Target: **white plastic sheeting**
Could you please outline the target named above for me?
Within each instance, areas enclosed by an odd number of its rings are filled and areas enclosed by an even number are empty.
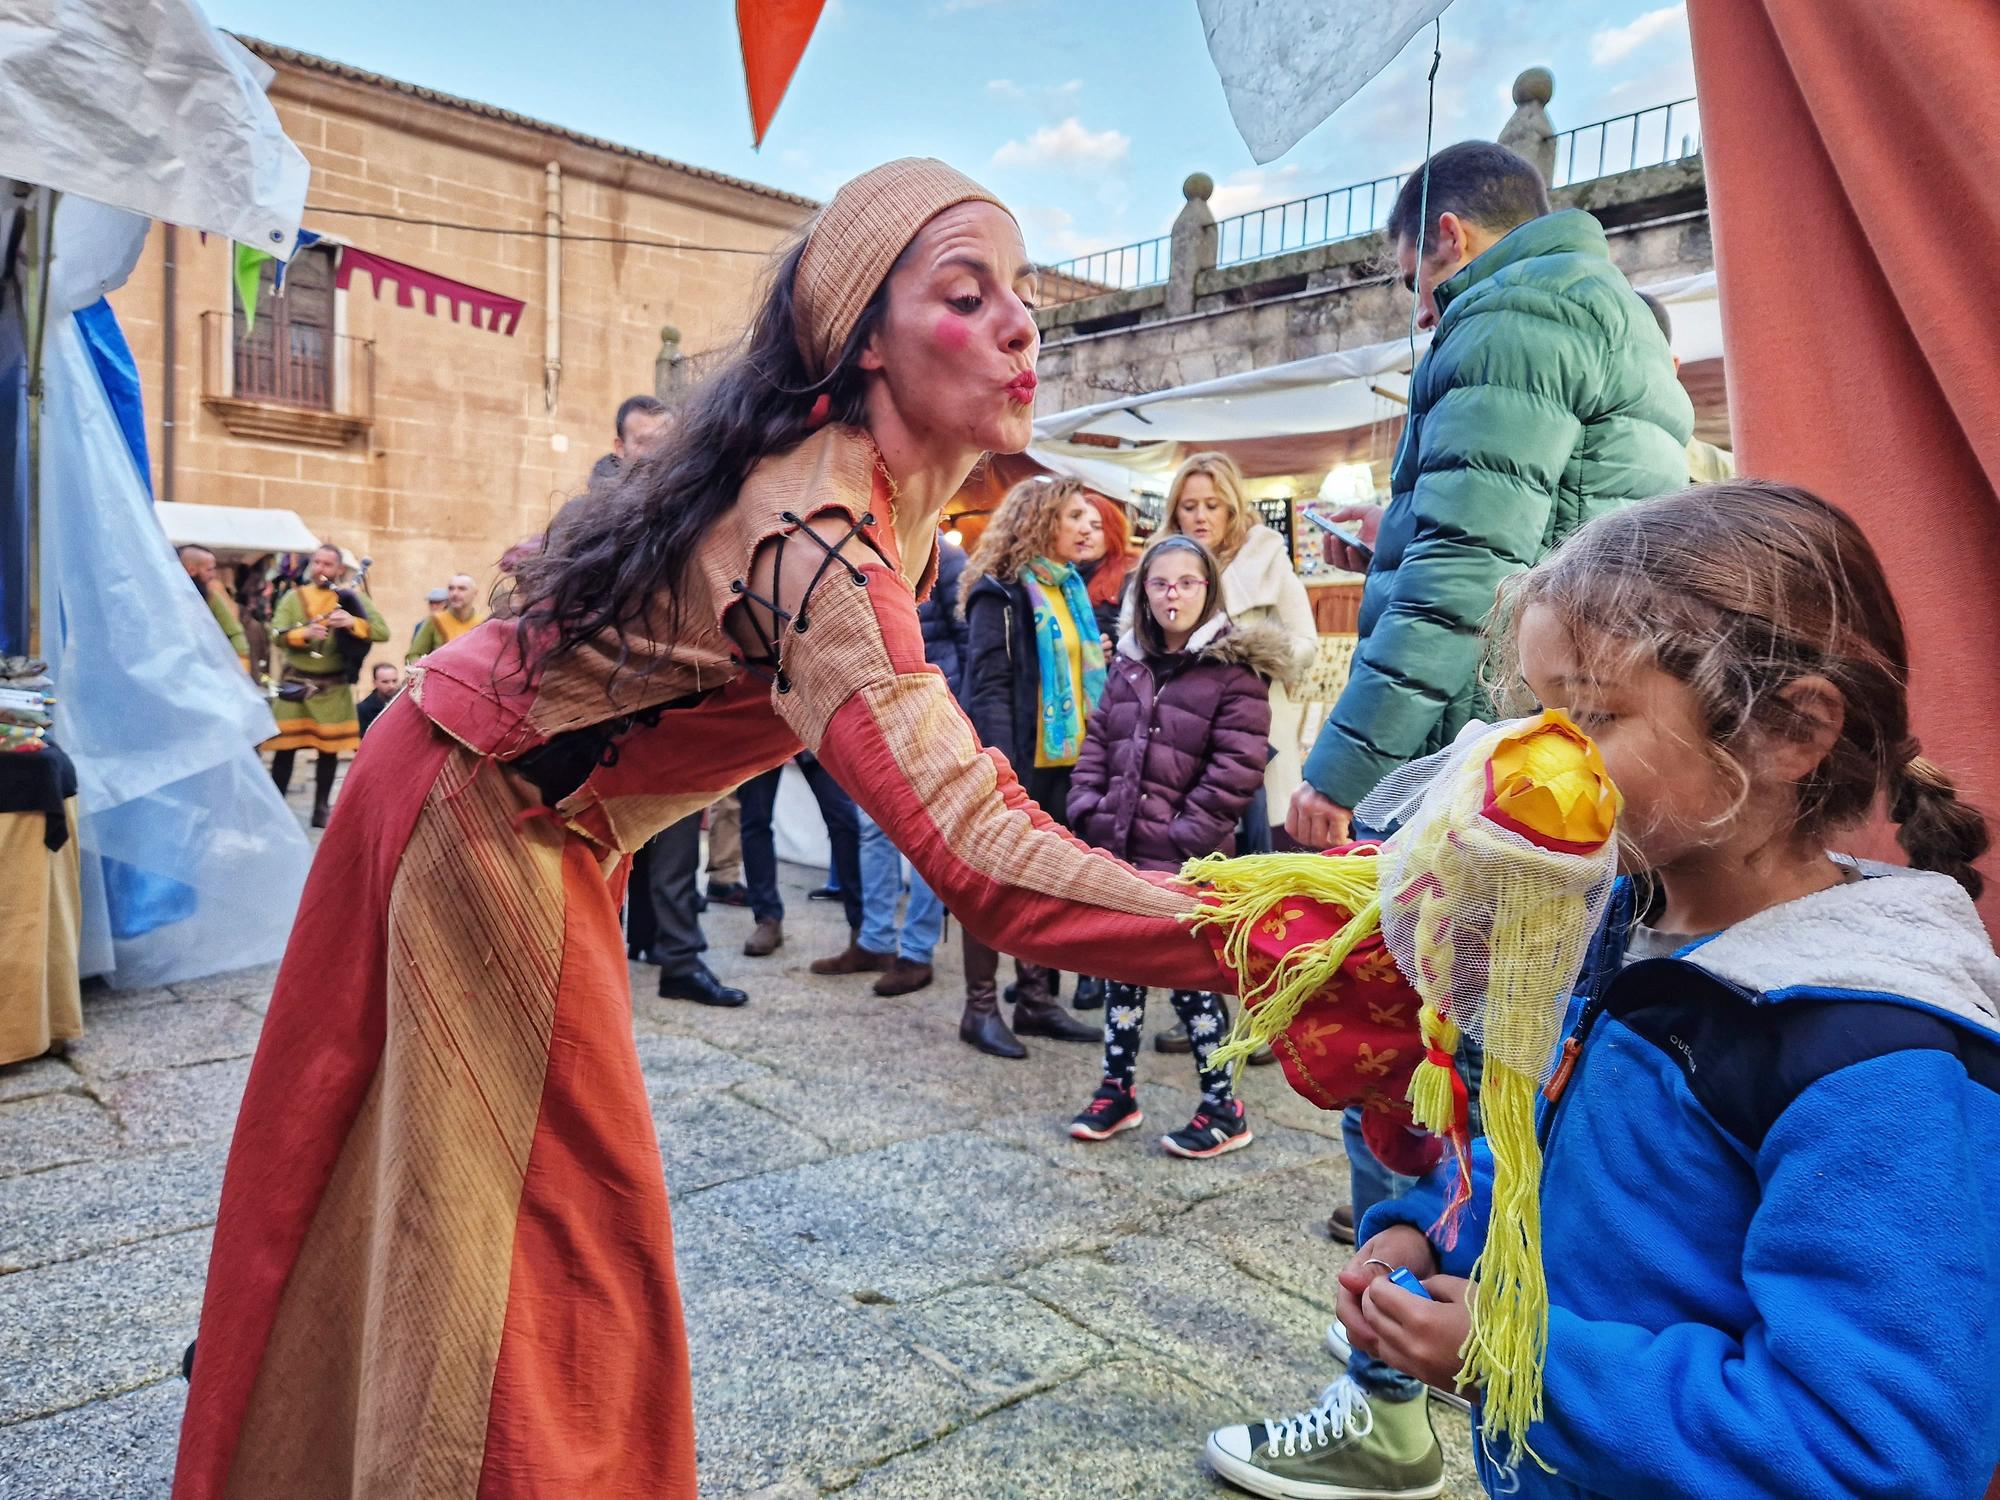
[[[1445,9],[1451,0],[1197,0],[1205,37],[1234,121],[1256,163],[1273,161],[1324,121],[1394,59],[1411,37]]]
[[[282,954],[310,857],[306,838],[276,791],[255,747],[274,727],[269,713],[154,521],[148,497],[72,317],[52,318],[44,354],[42,537],[43,643],[58,694],[54,735],[77,765],[85,889],[84,974],[108,974],[119,987],[159,984],[272,960]],[[5,339],[18,358],[18,324]]]
[[[141,215],[220,234],[287,259],[294,247],[307,187],[309,164],[285,134],[263,92],[269,69],[209,23],[194,0],[118,0],[114,3],[80,3],[76,0],[11,0],[0,23],[0,174]]]

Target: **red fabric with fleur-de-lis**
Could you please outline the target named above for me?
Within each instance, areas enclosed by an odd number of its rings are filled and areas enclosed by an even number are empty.
[[[1418,1025],[1419,995],[1403,978],[1378,931],[1363,939],[1343,962],[1336,979],[1311,996],[1272,1045],[1289,1083],[1300,1095],[1326,1110],[1362,1107],[1367,1143],[1391,1170],[1418,1176],[1439,1158],[1444,1143],[1414,1127],[1406,1095],[1411,1077],[1425,1053]],[[1283,955],[1304,944],[1334,937],[1352,918],[1344,907],[1306,897],[1289,897],[1278,902],[1252,925],[1242,989],[1251,996]],[[1229,930],[1218,924],[1205,929],[1220,952]]]

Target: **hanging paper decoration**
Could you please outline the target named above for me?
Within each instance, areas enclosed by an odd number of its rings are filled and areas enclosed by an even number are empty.
[[[350,246],[342,246],[335,286],[346,291],[356,270],[368,274],[377,298],[385,281],[395,285],[397,306],[412,307],[420,294],[424,300],[424,311],[435,317],[439,300],[449,303],[453,321],[461,321],[461,311],[469,308],[471,324],[513,336],[525,305],[522,300],[486,290]]]
[[[244,332],[248,334],[253,329],[259,296],[263,262],[272,259],[269,254],[252,246],[238,243],[233,245],[233,280],[243,315]]]
[[[753,144],[759,146],[785,93],[824,8],[825,0],[737,0],[736,9],[753,125]]]

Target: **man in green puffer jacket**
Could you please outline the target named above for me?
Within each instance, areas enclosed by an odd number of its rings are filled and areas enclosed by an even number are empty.
[[[1433,342],[1412,377],[1408,420],[1392,464],[1390,505],[1345,510],[1375,548],[1359,613],[1360,644],[1349,681],[1311,751],[1287,823],[1294,837],[1316,849],[1347,837],[1351,810],[1389,771],[1447,745],[1477,710],[1481,627],[1504,577],[1533,565],[1584,523],[1609,509],[1687,486],[1692,410],[1656,321],[1609,257],[1604,229],[1583,211],[1552,212],[1542,178],[1525,159],[1493,143],[1465,142],[1437,153],[1430,165],[1422,264],[1417,257],[1424,173],[1408,178],[1391,213],[1387,232]],[[1329,538],[1329,560],[1353,568],[1360,559]]]

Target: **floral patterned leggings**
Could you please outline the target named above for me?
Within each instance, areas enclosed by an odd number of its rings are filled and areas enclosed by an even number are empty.
[[[1234,1098],[1228,1069],[1209,1065],[1209,1057],[1224,1039],[1229,1019],[1223,999],[1213,992],[1174,989],[1169,996],[1176,1013],[1185,1026],[1192,1045],[1192,1054],[1205,1100],[1217,1106],[1228,1106]],[[1140,986],[1116,982],[1105,983],[1105,1077],[1129,1091],[1134,1085],[1137,1056],[1141,1047],[1147,990]]]

